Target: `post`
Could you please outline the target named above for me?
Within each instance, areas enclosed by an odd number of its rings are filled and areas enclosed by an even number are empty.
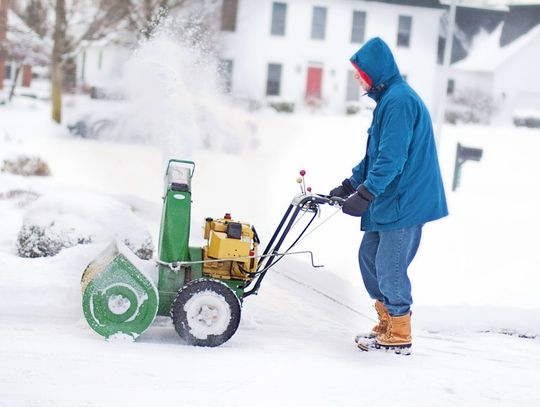
[[[21,65],[17,63],[14,76],[12,76],[12,82],[11,89],[9,93],[8,102],[12,102],[11,101],[15,93],[15,91],[19,77],[21,69]]]
[[[481,159],[483,154],[483,150],[478,148],[465,147],[458,143],[457,145],[455,161],[454,173],[453,180],[452,191],[454,191],[460,186],[462,166],[466,161],[475,161],[479,162]]]
[[[457,145],[455,159],[454,172],[453,176],[452,191],[455,191],[458,187],[460,183],[461,177],[461,170],[463,162],[460,159],[460,155],[461,145],[459,142]]]

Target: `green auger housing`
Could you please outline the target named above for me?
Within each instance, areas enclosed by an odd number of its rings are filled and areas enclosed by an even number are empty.
[[[127,337],[134,339],[147,329],[155,319],[158,306],[158,291],[150,278],[140,271],[144,266],[138,263],[142,262],[121,242],[113,242],[93,262],[88,265],[83,274],[81,282],[83,295],[83,312],[91,328],[96,332],[107,339],[120,336]]]

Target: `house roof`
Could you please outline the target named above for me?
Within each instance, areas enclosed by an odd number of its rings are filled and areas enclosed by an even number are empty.
[[[373,2],[386,3],[398,5],[404,5],[421,7],[432,8],[443,8],[443,7],[438,0],[365,0],[363,1]]]
[[[482,32],[475,37],[469,55],[464,59],[452,65],[453,69],[465,71],[492,72],[518,52],[528,45],[534,39],[540,36],[540,23],[517,39],[509,44],[502,46],[500,44],[500,40],[503,28],[503,23],[500,23],[492,33]]]

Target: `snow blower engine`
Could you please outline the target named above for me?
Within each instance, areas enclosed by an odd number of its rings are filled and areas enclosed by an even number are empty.
[[[304,253],[311,254],[311,263],[315,268],[312,252],[291,252],[319,214],[321,204],[328,204],[340,208],[343,202],[340,198],[314,194],[304,184],[304,171],[300,172],[301,193],[293,199],[263,253],[258,254],[259,238],[253,225],[233,220],[228,213],[222,218],[206,218],[204,225],[204,237],[207,243],[202,247],[189,246],[191,205],[191,181],[195,167],[194,162],[181,160],[169,160],[165,176],[165,189],[158,251],[159,259],[154,262],[140,260],[122,242],[114,242],[85,269],[81,280],[83,312],[91,328],[100,335],[108,339],[117,337],[135,339],[149,327],[157,316],[170,316],[177,333],[189,344],[199,346],[217,346],[227,341],[236,331],[240,321],[242,299],[258,292],[261,283],[268,270],[286,255]],[[284,252],[279,252],[289,233],[305,214],[312,214],[301,224],[305,226]]]

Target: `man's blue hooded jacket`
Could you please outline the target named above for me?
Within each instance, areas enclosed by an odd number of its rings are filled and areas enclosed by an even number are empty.
[[[377,102],[371,126],[368,131],[368,144],[365,158],[352,171],[352,175],[349,180],[355,189],[361,184],[375,197],[362,218],[361,228],[365,231],[383,231],[420,225],[446,216],[448,212],[443,184],[440,171],[430,115],[425,105],[416,93],[402,78],[393,56],[387,44],[381,38],[373,38],[364,44],[360,50],[352,56],[351,61],[356,68],[371,79],[372,85],[368,95]]]

